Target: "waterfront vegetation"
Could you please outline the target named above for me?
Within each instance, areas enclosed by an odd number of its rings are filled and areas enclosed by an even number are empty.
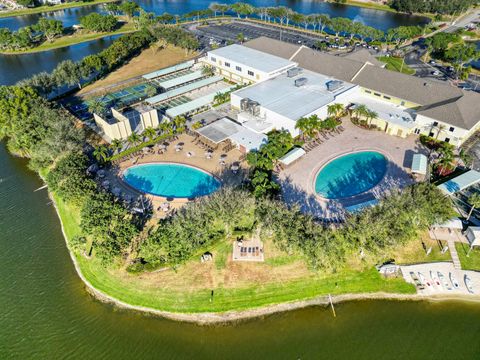
[[[477,5],[477,0],[435,0],[429,1],[407,0],[390,0],[390,6],[399,12],[414,13],[448,14],[458,14],[467,10],[471,7]]]
[[[89,6],[105,3],[117,1],[118,0],[82,0],[78,1],[74,1],[53,5],[43,5],[14,10],[0,12],[0,18],[19,16],[55,11],[78,7]],[[29,4],[34,2],[30,0],[26,0]]]

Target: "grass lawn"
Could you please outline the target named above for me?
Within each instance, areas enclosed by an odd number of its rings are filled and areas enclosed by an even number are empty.
[[[392,8],[387,5],[375,3],[374,2],[364,1],[346,0],[346,1],[345,5],[349,5],[354,6],[366,8],[380,10],[392,12],[396,12],[396,10]],[[330,2],[334,2],[335,1],[329,0]]]
[[[164,311],[189,313],[208,312],[220,312],[230,310],[240,310],[291,301],[309,299],[317,296],[331,294],[384,292],[399,293],[415,293],[414,287],[400,279],[383,279],[372,266],[362,270],[346,269],[334,274],[310,271],[298,257],[289,262],[285,258],[286,254],[270,247],[268,241],[265,245],[267,260],[270,255],[271,260],[264,263],[240,263],[231,261],[231,243],[227,242],[212,249],[214,261],[202,264],[197,257],[184,265],[172,270],[132,275],[127,273],[122,269],[105,269],[95,257],[87,259],[77,251],[75,254],[83,274],[95,288],[117,299],[133,305],[144,306]],[[66,234],[69,239],[79,233],[79,210],[66,204],[55,195],[55,199]],[[211,290],[214,290],[214,299],[210,302]],[[271,259],[279,256],[278,260]]]
[[[36,47],[30,49],[17,51],[5,51],[1,53],[8,54],[21,54],[34,53],[41,52],[64,47],[101,38],[108,36],[126,33],[135,31],[133,23],[124,23],[121,27],[114,31],[110,32],[95,33],[91,32],[76,33],[76,34],[64,36],[55,39],[51,42],[47,41]]]
[[[414,241],[407,245],[400,247],[390,255],[395,259],[395,263],[405,265],[431,262],[448,261],[452,261],[449,250],[445,254],[440,253],[442,248],[447,245],[445,241],[439,241],[433,240],[429,237],[428,232],[424,232],[418,241]],[[425,249],[432,247],[431,253],[427,256]]]
[[[186,54],[185,50],[168,44],[166,48],[158,48],[157,46],[153,46],[148,49],[143,50],[141,54],[131,59],[128,63],[101,79],[96,81],[80,90],[77,94],[80,95],[84,95],[94,90],[98,91],[104,88],[107,88],[113,85],[142,75],[162,68],[171,66],[181,62],[186,61],[194,57],[197,53],[192,53]]]
[[[49,12],[61,10],[71,8],[87,6],[90,6],[103,3],[113,2],[118,0],[93,0],[89,2],[78,1],[66,3],[55,5],[47,5],[24,9],[0,12],[0,18],[12,17],[17,16],[26,15],[44,12]]]
[[[403,62],[402,58],[390,57],[378,57],[378,61],[379,60],[387,64],[386,67],[387,69],[395,71],[404,73],[409,75],[413,75],[416,71],[408,66],[409,65],[403,64],[403,68],[402,66],[402,62]]]
[[[463,270],[473,270],[480,271],[480,249],[477,247],[471,250],[467,258],[467,256],[469,249],[469,245],[464,243],[456,242],[455,245],[461,264]]]

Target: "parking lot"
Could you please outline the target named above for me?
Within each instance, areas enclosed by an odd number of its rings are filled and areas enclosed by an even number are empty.
[[[258,24],[242,23],[233,21],[229,23],[219,24],[214,24],[206,26],[196,27],[190,27],[189,30],[195,33],[203,44],[208,47],[210,39],[214,39],[221,45],[225,45],[228,41],[238,42],[238,34],[243,34],[246,41],[262,36],[297,44],[303,44],[312,48],[316,42],[325,38],[319,34],[318,36],[305,34],[299,31],[289,30],[288,31],[271,26]]]

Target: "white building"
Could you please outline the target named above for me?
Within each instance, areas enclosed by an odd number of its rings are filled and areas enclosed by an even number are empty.
[[[405,137],[414,134],[428,135],[459,146],[480,127],[480,94],[465,91],[445,82],[415,77],[384,69],[374,57],[364,51],[343,56],[336,56],[301,46],[261,37],[241,45],[233,45],[211,51],[207,55],[203,62],[216,68],[217,72],[229,80],[242,83],[255,83],[250,86],[233,93],[231,106],[240,110],[238,121],[255,131],[265,133],[273,129],[288,129],[294,136],[299,134],[295,127],[295,122],[301,117],[316,114],[321,118],[325,118],[328,104],[337,103],[353,106],[363,104],[378,114],[378,118],[371,120],[373,124],[390,135]],[[327,83],[341,85],[334,91],[329,90]],[[296,72],[295,68],[301,68],[302,73],[289,77],[288,72]]]
[[[235,44],[210,51],[204,61],[206,64],[216,68],[219,74],[232,81],[243,83],[248,83],[264,81],[282,73],[291,68],[296,66],[296,63],[290,61],[279,57],[240,45]]]

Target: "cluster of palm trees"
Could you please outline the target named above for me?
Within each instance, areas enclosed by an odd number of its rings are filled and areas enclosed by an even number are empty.
[[[339,103],[335,103],[327,106],[327,112],[328,116],[325,120],[321,120],[318,115],[314,114],[308,117],[303,117],[298,120],[295,126],[297,129],[301,131],[301,136],[304,140],[311,139],[316,137],[323,132],[335,130],[341,123],[340,118],[345,115],[345,109],[343,105]]]
[[[364,124],[369,126],[367,127],[371,127],[371,122],[378,117],[378,114],[374,111],[368,108],[366,105],[362,104],[358,104],[351,108],[350,115],[351,118],[353,123],[362,125]]]
[[[137,134],[136,132],[132,132],[125,141],[118,139],[114,139],[108,147],[105,145],[100,145],[94,149],[93,154],[96,160],[103,163],[107,162],[111,155],[118,153],[127,146],[131,148],[144,144],[145,146],[153,142],[157,137],[168,134],[180,133],[185,130],[186,118],[182,116],[177,116],[172,121],[166,122],[167,121],[161,122],[157,128],[149,127],[146,128],[141,135]]]

